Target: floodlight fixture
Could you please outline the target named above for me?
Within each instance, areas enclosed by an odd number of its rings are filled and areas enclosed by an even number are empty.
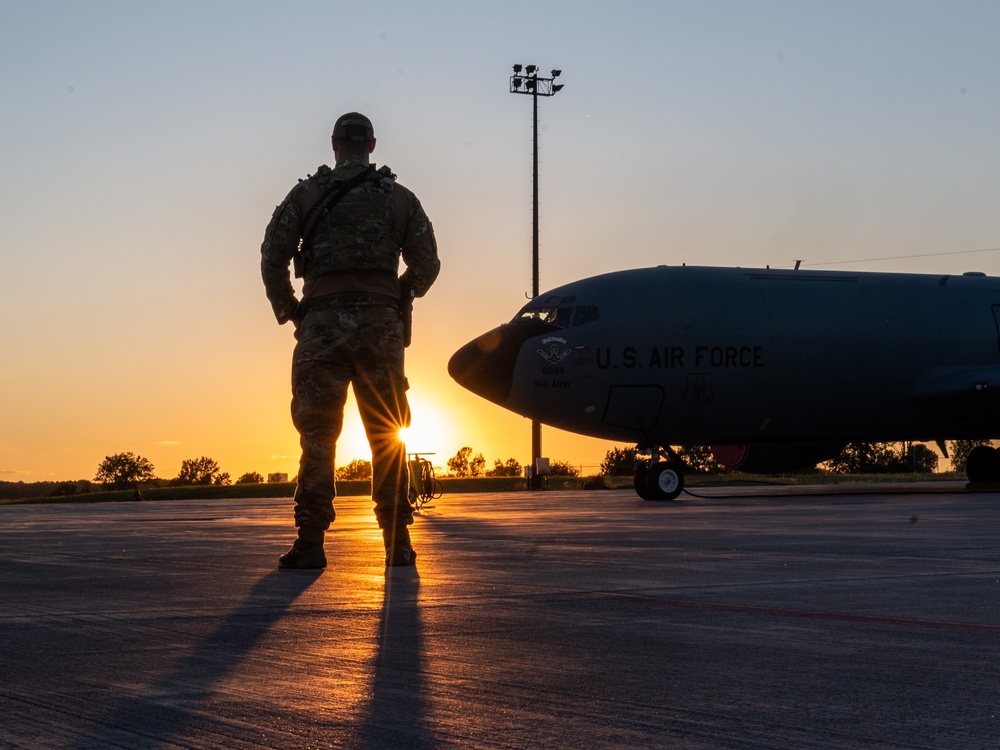
[[[533,193],[532,214],[533,218],[532,235],[532,299],[539,296],[539,241],[538,180],[538,96],[552,96],[563,88],[563,84],[554,84],[554,79],[563,73],[560,69],[553,69],[549,78],[538,76],[538,66],[517,64],[513,66],[514,75],[510,77],[510,92],[533,96]],[[531,466],[532,472],[529,485],[531,489],[540,489],[538,473],[539,459],[541,455],[541,423],[532,419],[531,427],[532,459]]]

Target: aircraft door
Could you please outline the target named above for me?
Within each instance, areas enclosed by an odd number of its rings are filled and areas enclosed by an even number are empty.
[[[655,427],[659,419],[664,399],[663,388],[657,385],[620,385],[610,387],[607,405],[602,421],[609,425],[626,428],[644,434]]]

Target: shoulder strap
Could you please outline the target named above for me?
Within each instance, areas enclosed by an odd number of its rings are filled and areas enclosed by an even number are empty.
[[[303,222],[304,226],[301,235],[304,244],[308,241],[315,229],[319,217],[322,211],[327,211],[333,208],[345,195],[371,175],[375,174],[375,168],[373,164],[368,168],[341,185],[339,189],[335,186],[311,208]]]

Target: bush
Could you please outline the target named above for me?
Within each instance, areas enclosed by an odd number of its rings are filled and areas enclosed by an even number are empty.
[[[583,490],[595,490],[610,489],[606,477],[602,474],[595,475],[586,477],[583,482]]]
[[[222,472],[217,462],[211,458],[203,456],[197,459],[188,459],[183,461],[178,477],[172,482],[178,485],[222,485],[231,484],[229,473]]]
[[[615,447],[607,451],[605,458],[600,467],[600,474],[606,476],[629,476],[633,475],[636,469],[637,460],[635,448],[619,448]]]
[[[370,461],[362,459],[354,459],[350,463],[335,470],[335,479],[339,481],[368,480],[372,479],[373,469]]]
[[[522,475],[523,469],[520,463],[515,458],[510,458],[504,463],[499,459],[495,459],[494,468],[485,472],[485,476],[496,477],[518,477]]]
[[[938,464],[937,455],[922,444],[875,442],[873,443],[848,443],[840,454],[829,462],[831,472],[837,474],[878,474],[901,473],[932,473]]]
[[[99,466],[94,481],[107,485],[116,490],[132,488],[142,482],[154,479],[154,467],[148,459],[129,452],[107,456]]]
[[[563,461],[552,461],[550,464],[550,472],[551,476],[559,476],[574,477],[579,476],[579,471],[575,466]]]
[[[715,460],[710,446],[682,446],[677,450],[677,454],[689,471],[694,474],[701,474],[714,473],[724,471],[724,468]]]

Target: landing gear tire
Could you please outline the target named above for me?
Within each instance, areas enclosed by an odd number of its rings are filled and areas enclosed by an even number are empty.
[[[634,482],[633,484],[635,491],[641,499],[649,501],[657,499],[647,485],[648,469],[648,465],[644,464],[636,468],[634,475]]]
[[[640,493],[641,498],[653,500],[674,500],[683,490],[683,470],[679,463],[658,461],[651,464],[646,471],[646,489],[651,498]]]
[[[982,445],[972,449],[967,457],[966,470],[969,482],[973,484],[995,484],[1000,482],[1000,452],[990,446]]]

